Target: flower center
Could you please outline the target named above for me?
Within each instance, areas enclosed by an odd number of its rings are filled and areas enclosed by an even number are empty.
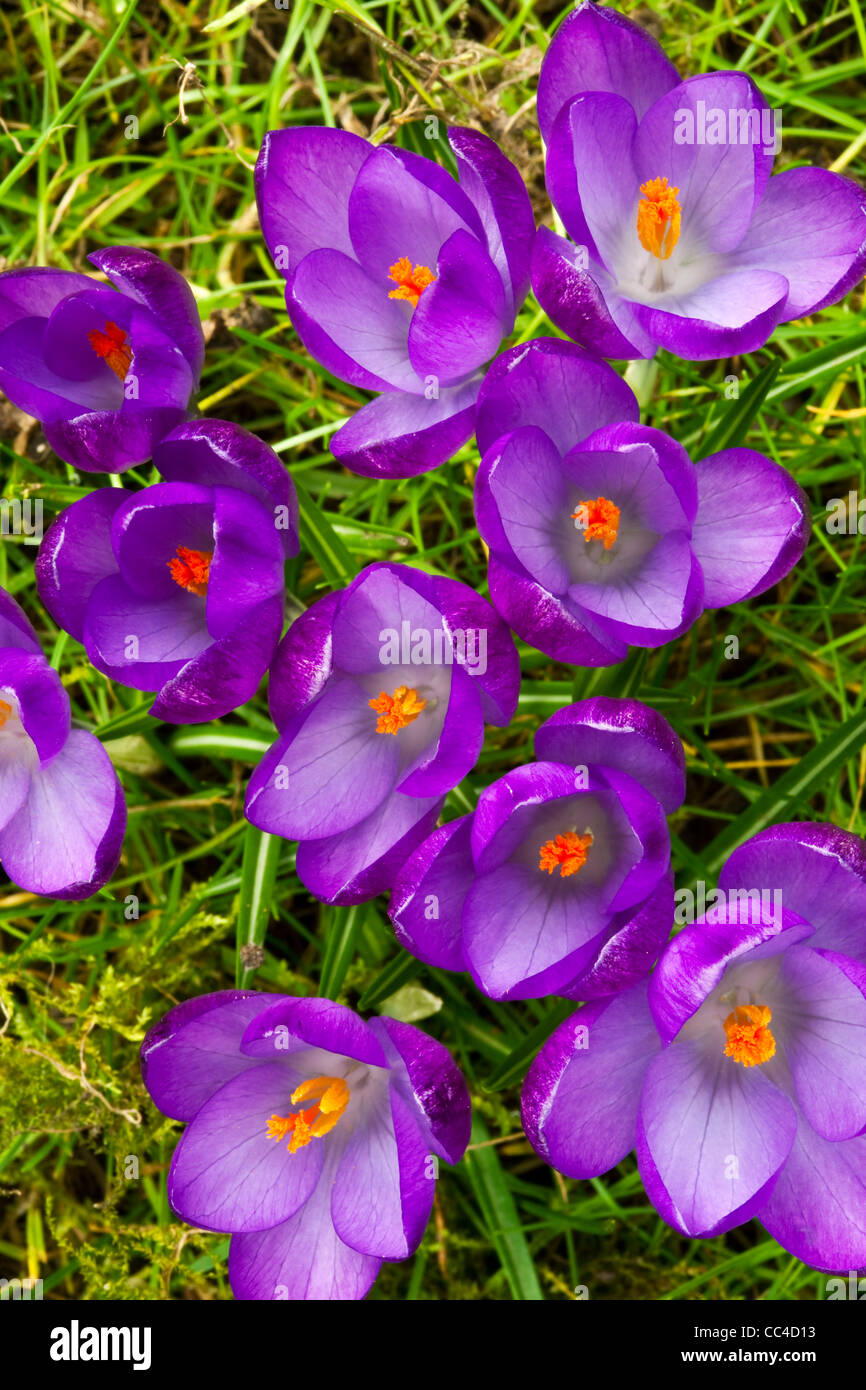
[[[646,182],[639,187],[642,197],[638,204],[637,227],[638,236],[643,247],[659,259],[666,260],[671,254],[679,238],[681,226],[681,208],[677,198],[679,191],[678,187],[669,186],[666,176]]]
[[[587,543],[594,539],[603,541],[605,550],[610,550],[617,538],[621,510],[612,502],[602,496],[595,499],[580,501],[577,511],[572,514],[576,527],[584,531],[584,538]]]
[[[207,592],[212,552],[199,551],[182,546],[177,546],[176,556],[167,562],[172,577],[179,586],[200,596],[204,596]]]
[[[13,712],[12,706],[0,697],[0,730],[4,727],[8,719],[12,716]]]
[[[552,875],[558,866],[562,878],[568,877],[578,872],[585,865],[588,848],[593,844],[593,834],[588,830],[583,837],[572,831],[568,831],[544,843],[540,848],[539,870],[545,870]]]
[[[728,1016],[723,1025],[727,1039],[725,1054],[746,1067],[764,1063],[775,1055],[776,1047],[775,1039],[768,1026],[772,1017],[770,1008],[762,1005],[744,1005],[736,1007]]]
[[[394,735],[414,721],[426,706],[427,701],[419,697],[416,689],[401,685],[396,688],[393,694],[389,696],[385,691],[380,692],[378,697],[369,701],[369,707],[379,714],[376,729],[377,733]]]
[[[288,1135],[288,1152],[293,1153],[309,1144],[312,1139],[323,1137],[335,1127],[349,1104],[350,1090],[344,1079],[327,1076],[320,1076],[304,1082],[296,1088],[291,1097],[292,1105],[312,1100],[311,1106],[284,1117],[273,1114],[267,1122],[267,1137],[280,1142]]]
[[[126,332],[111,320],[105,322],[105,331],[93,330],[88,332],[88,340],[93,351],[102,359],[122,382],[126,377],[132,361],[132,351],[128,343]]]
[[[407,301],[413,306],[417,306],[421,294],[436,278],[429,268],[423,265],[413,265],[409,257],[401,257],[388,271],[389,278],[396,282],[397,288],[390,291],[388,297],[392,299]]]

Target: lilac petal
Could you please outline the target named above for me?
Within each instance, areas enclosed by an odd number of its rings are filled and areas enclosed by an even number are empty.
[[[402,258],[433,271],[443,245],[458,229],[468,236],[478,230],[477,216],[468,201],[447,173],[431,161],[384,145],[371,153],[356,178],[349,198],[349,230],[355,254],[378,292],[385,298],[395,289],[395,283],[389,276],[389,269]]]
[[[434,380],[427,380],[424,395],[388,390],[356,411],[331,438],[330,447],[335,458],[353,472],[369,477],[402,478],[415,476],[447,462],[472,435],[475,417],[475,405],[480,384],[480,376],[456,386],[439,388]]]
[[[300,1048],[318,1049],[371,1066],[386,1068],[387,1059],[372,1028],[349,1008],[326,999],[283,997],[262,1011],[249,1023],[241,1043],[241,1050],[248,1056],[268,1059],[277,1056],[289,1056]],[[286,1032],[290,1035],[290,1047],[286,1047]]]
[[[108,367],[103,365],[83,379],[59,373],[50,361],[46,352],[47,320],[23,317],[12,324],[0,334],[0,385],[11,401],[21,410],[46,423],[91,411],[118,410],[123,400],[123,386]],[[81,295],[67,302],[73,311]],[[58,311],[61,315],[66,307],[64,303]]]
[[[235,1298],[245,1300],[342,1301],[362,1299],[372,1285],[380,1269],[381,1261],[351,1249],[337,1237],[329,1211],[335,1164],[327,1157],[320,1179],[313,1193],[292,1218],[268,1230],[235,1234],[230,1243],[229,1276]]]
[[[433,600],[433,579],[409,566],[383,562],[368,566],[357,575],[344,593],[333,622],[333,661],[338,670],[359,675],[373,672],[378,677],[389,663],[383,661],[384,631],[393,630],[402,637],[403,624],[408,624],[410,633],[416,629],[431,633],[443,627],[442,614]],[[400,666],[416,663],[400,662]]]
[[[688,1235],[704,1237],[721,1233],[760,1213],[790,1152],[797,1129],[797,1114],[791,1102],[758,1067],[746,1068],[726,1057],[720,1045],[717,1052],[708,1051],[701,1042],[689,1041],[668,1046],[649,1063],[639,1105],[637,1150],[640,1171],[647,1193],[666,1221]]]
[[[610,933],[599,949],[595,960],[569,991],[570,997],[591,1000],[629,987],[648,973],[669,937],[675,910],[673,871],[669,869],[649,895],[635,910],[630,908],[617,915]]]
[[[436,829],[403,864],[395,881],[388,910],[398,941],[408,951],[426,963],[445,970],[460,971],[467,969],[462,944],[462,914],[465,898],[475,875],[470,845],[472,816],[466,815]]]
[[[255,169],[256,197],[262,234],[276,265],[288,279],[303,257],[316,249],[331,248],[352,255],[348,226],[348,205],[352,184],[373,149],[364,139],[345,131],[318,127],[289,128],[265,134]]]
[[[801,318],[841,299],[861,280],[866,264],[866,198],[860,185],[829,171],[812,167],[792,169],[772,178],[753,216],[750,227],[735,253],[738,265],[769,268],[785,276],[790,286],[784,313],[785,320]]]
[[[47,319],[60,303],[70,295],[94,289],[94,281],[89,277],[78,273],[47,267],[26,267],[0,272],[0,333],[20,318],[31,317]]]
[[[200,1108],[183,1135],[173,1157],[167,1181],[168,1198],[173,1210],[187,1223],[218,1231],[262,1231],[288,1219],[306,1202],[318,1182],[322,1167],[323,1145],[313,1141],[293,1154],[288,1152],[286,1140],[276,1141],[267,1135],[270,1115],[287,1116],[291,1109],[291,1094],[301,1079],[285,1060],[248,1068],[225,1082]]]
[[[811,529],[809,502],[793,478],[765,456],[747,448],[734,448],[709,456],[697,464],[699,507],[692,534],[692,547],[704,573],[706,607],[722,607],[762,593],[787,574],[803,554]]]
[[[25,733],[34,745],[40,761],[43,765],[62,750],[67,740],[71,726],[71,719],[69,698],[58,674],[48,663],[42,654],[32,654],[19,649],[6,649],[0,652],[0,690],[14,697],[18,707],[17,712]]]
[[[484,723],[480,688],[477,683],[459,664],[452,667],[450,691],[445,719],[437,740],[424,749],[398,782],[396,790],[406,796],[421,797],[437,797],[446,793],[463,780],[476,764],[484,742]]]
[[[514,559],[540,587],[559,597],[565,594],[571,581],[570,553],[577,539],[569,501],[568,482],[559,453],[543,429],[527,425],[510,432],[485,454],[476,481],[476,516],[481,536],[508,562]]]
[[[632,147],[637,129],[637,118],[628,100],[619,94],[594,91],[577,96],[561,108],[552,128],[545,169],[548,194],[573,242],[583,247],[590,257],[613,273],[621,253],[623,237],[631,228],[640,180],[633,165]],[[616,169],[616,179],[611,178],[611,169]]]
[[[673,494],[673,499],[666,489],[657,486],[648,491],[652,507],[646,518],[647,524],[664,519],[666,525],[658,530],[694,524],[698,509],[698,487],[696,469],[685,449],[664,431],[630,421],[623,422],[607,425],[596,431],[566,456],[570,466],[573,459],[572,475],[576,476],[578,459],[582,468],[586,466],[585,453],[609,450],[621,452],[635,461],[634,466],[646,459],[652,471],[657,470]],[[623,479],[627,486],[629,478],[627,469]]]
[[[661,645],[689,625],[701,612],[702,585],[693,580],[694,562],[688,535],[683,530],[662,535],[633,575],[625,574],[615,582],[573,582],[568,591],[569,598],[624,640],[646,645]]]
[[[811,1267],[829,1271],[858,1270],[866,1265],[866,1137],[831,1143],[816,1134],[801,1116],[791,1152],[769,1199],[758,1216],[769,1232],[785,1249]]]
[[[50,526],[41,543],[35,565],[37,587],[40,599],[57,623],[79,641],[83,640],[86,610],[92,592],[100,581],[118,570],[111,541],[111,526],[115,511],[137,495],[125,489],[108,487],[97,489],[65,509]]]
[[[837,954],[819,952],[806,945],[794,945],[782,955],[778,983],[784,1004],[774,1020],[793,1079],[798,1104],[812,1128],[823,1138],[832,1141],[850,1139],[866,1129],[866,969]]]
[[[256,436],[232,422],[204,417],[181,425],[160,441],[154,452],[154,464],[167,481],[192,483],[205,486],[225,486],[256,496],[268,509],[288,556],[296,555],[299,549],[297,496],[290,476],[274,451]]]
[[[73,730],[60,753],[32,776],[28,797],[11,822],[0,831],[0,859],[7,875],[25,891],[71,900],[88,898],[110,879],[118,863],[126,825],[126,805],[122,790],[107,753],[94,736],[82,730]]]
[[[368,694],[351,679],[344,678],[329,685],[308,712],[297,717],[290,729],[274,746],[251,778],[245,815],[261,828],[294,839],[329,836],[355,826],[376,809],[395,785],[399,756],[396,737],[376,733],[376,713],[370,709]]]
[[[418,392],[425,386],[408,360],[408,321],[404,312],[406,304],[390,299],[387,284],[379,286],[356,261],[338,251],[324,249],[311,252],[299,265],[287,287],[287,306],[294,325],[307,350],[335,375],[368,390],[394,389]]]
[[[502,153],[492,139],[470,128],[452,127],[448,133],[449,142],[456,156],[460,185],[480,214],[490,254],[506,289],[511,322],[519,310],[529,288],[529,266],[535,226],[531,203],[523,180],[515,167]]]
[[[756,203],[767,184],[773,164],[773,148],[737,138],[716,143],[700,142],[702,112],[711,113],[714,109],[738,114],[753,112],[760,128],[761,113],[768,112],[767,104],[750,77],[744,73],[731,71],[701,74],[690,78],[666,93],[649,110],[640,125],[634,142],[635,196],[641,184],[664,175],[677,190],[683,218],[680,241],[673,254],[720,253],[733,252],[747,232]],[[684,112],[693,112],[696,139],[690,143],[682,140]]]
[[[516,713],[520,681],[519,659],[507,625],[499,616],[489,601],[479,595],[467,585],[451,578],[437,575],[432,579],[432,599],[441,612],[446,630],[451,634],[458,660],[461,656],[460,632],[464,634],[465,656],[464,664],[479,688],[485,721],[499,727],[507,727]],[[414,575],[421,572],[412,572],[407,577],[408,582],[415,583]]]
[[[44,426],[44,432],[49,445],[60,457],[80,471],[114,473],[148,460],[152,455],[155,444],[185,419],[185,409],[181,407],[155,407],[145,409],[89,412],[72,419],[57,420]]]
[[[429,1218],[435,1189],[434,1168],[413,1114],[406,1102],[392,1089],[389,1106],[370,1102],[347,1143],[332,1188],[331,1213],[337,1235],[354,1249],[379,1259],[404,1260],[417,1247]]]
[[[108,276],[120,290],[148,309],[170,340],[180,348],[192,371],[194,387],[197,387],[204,358],[204,340],[196,301],[186,280],[179,272],[151,252],[133,246],[114,246],[93,253],[87,258]]]
[[[647,1005],[645,981],[612,997],[585,1006],[560,1025],[546,1042],[527,1073],[521,1096],[522,1125],[534,1149],[554,1168],[572,1178],[591,1178],[605,1172],[621,1161],[634,1146],[637,1111],[648,1061],[660,1045]]]
[[[112,516],[110,539],[116,562],[115,566],[126,585],[138,597],[157,600],[173,600],[178,594],[179,587],[169,567],[180,546],[211,553],[214,547],[214,489],[179,483],[158,483],[130,495]]]
[[[412,1111],[433,1153],[453,1164],[462,1158],[469,1141],[471,1125],[470,1098],[463,1076],[447,1049],[440,1043],[417,1028],[386,1016],[370,1020],[370,1027],[379,1039],[391,1065],[391,1082]]]
[[[534,425],[544,430],[562,455],[601,426],[639,418],[639,408],[633,393],[611,367],[590,357],[582,349],[556,338],[534,339],[499,356],[488,371],[479,395],[476,431],[480,450],[485,453],[501,436],[523,426]]]
[[[41,654],[41,647],[33,627],[20,605],[4,589],[0,587],[0,647],[19,649],[34,653]]]
[[[313,700],[323,688],[332,671],[332,633],[333,621],[342,596],[342,591],[326,594],[314,603],[294,621],[277,649],[269,674],[269,705],[271,716],[278,730],[283,731],[293,716]]]
[[[196,723],[218,718],[246,703],[256,692],[276,648],[283,622],[283,602],[281,593],[250,610],[245,621],[221,638],[215,641],[164,682],[150,711],[153,716],[171,723]]]
[[[29,795],[32,774],[36,769],[37,758],[33,747],[26,738],[14,740],[11,749],[7,744],[3,759],[0,763],[0,831],[11,822]],[[0,649],[0,667],[5,653]]]
[[[671,292],[659,301],[659,307],[635,305],[635,313],[646,334],[659,345],[688,360],[709,360],[754,351],[763,345],[783,316],[789,284],[783,276],[772,271],[753,269],[725,273],[693,290],[681,293]]]
[[[225,990],[190,999],[171,1009],[149,1030],[140,1049],[143,1080],[153,1102],[162,1113],[176,1119],[188,1122],[222,1085],[240,1072],[260,1064],[240,1053],[240,1043],[248,1024],[281,996],[253,991]]]
[[[642,28],[613,9],[582,1],[560,26],[544,58],[538,86],[538,118],[544,140],[549,141],[553,121],[564,103],[581,91],[618,92],[630,102],[639,117],[668,90],[679,82],[678,74],[658,43]]]
[[[771,826],[746,842],[731,855],[719,874],[719,888],[730,895],[732,889],[763,888],[782,891],[785,906],[813,925],[815,935],[809,944],[818,949],[836,951],[866,965],[866,947],[862,924],[866,917],[866,845],[861,837],[830,824],[792,823]]]
[[[390,889],[396,874],[407,858],[432,830],[444,804],[442,798],[414,798],[393,791],[366,819],[342,833],[304,842],[298,848],[296,864],[298,875],[309,891],[325,901],[346,905],[366,901]]]
[[[637,700],[606,697],[596,697],[563,707],[543,723],[535,735],[535,755],[540,760],[588,767],[601,766],[614,768],[626,773],[653,793],[669,814],[679,808],[685,797],[685,756],[682,743],[667,720],[655,710]]]
[[[589,267],[586,260],[571,243],[541,225],[536,235],[531,264],[532,288],[539,303],[554,323],[571,338],[599,357],[630,359],[653,357],[657,346],[638,318],[637,307],[601,287],[603,275],[600,267]]]
[[[622,660],[627,653],[627,644],[617,636],[607,632],[588,614],[578,616],[575,606],[552,595],[528,576],[500,563],[491,552],[488,576],[491,598],[496,608],[518,635],[541,651],[558,660],[582,666],[606,666]]]
[[[209,574],[207,598],[207,623],[209,632],[217,639],[228,637],[239,625],[250,623],[256,610],[269,599],[277,597],[281,610],[284,585],[285,549],[272,517],[257,499],[233,488],[218,485],[214,490],[214,549]]]
[[[157,690],[167,680],[178,673],[186,662],[210,645],[211,639],[205,627],[204,600],[175,586],[176,592],[158,601],[135,594],[118,574],[102,580],[94,589],[86,614],[83,638],[90,659],[98,668],[124,684],[141,690]]]
[[[446,384],[457,382],[474,372],[494,355],[509,327],[507,302],[502,280],[488,253],[469,232],[459,229],[445,242],[439,253],[436,279],[424,291],[412,316],[408,339],[409,359],[419,379],[432,376]]]

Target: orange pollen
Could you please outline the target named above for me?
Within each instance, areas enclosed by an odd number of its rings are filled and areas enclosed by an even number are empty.
[[[776,1053],[776,1042],[768,1026],[772,1018],[771,1009],[762,1005],[743,1005],[734,1009],[725,1020],[723,1024],[727,1039],[725,1055],[748,1067],[768,1061]]]
[[[540,850],[539,868],[551,874],[559,867],[562,878],[568,877],[578,872],[586,862],[588,848],[592,845],[594,839],[590,831],[582,837],[571,830],[544,843]]]
[[[207,591],[212,553],[177,546],[176,557],[167,562],[172,577],[179,586],[200,596],[204,596]]]
[[[413,265],[409,257],[402,257],[389,269],[388,276],[397,283],[397,288],[389,292],[388,298],[407,301],[414,307],[417,306],[421,294],[436,278],[429,268],[423,265]]]
[[[582,500],[576,512],[571,515],[584,531],[584,538],[587,543],[594,539],[603,541],[605,550],[609,550],[617,540],[620,510],[614,503],[603,497],[590,500]]]
[[[376,729],[377,733],[394,735],[414,721],[426,706],[427,701],[419,697],[415,689],[402,685],[395,689],[392,697],[383,690],[378,697],[369,701],[369,707],[379,714]]]
[[[639,187],[642,197],[638,204],[637,227],[638,236],[644,248],[660,259],[668,259],[679,239],[681,227],[681,209],[677,196],[680,189],[669,185],[666,176],[646,182]]]
[[[12,715],[12,706],[4,700],[0,698],[0,729],[2,729],[6,723],[8,718]]]
[[[312,1139],[323,1137],[335,1127],[349,1104],[350,1090],[344,1079],[326,1076],[320,1076],[304,1082],[292,1093],[291,1100],[294,1105],[313,1100],[313,1105],[284,1117],[273,1114],[267,1122],[267,1137],[279,1142],[288,1137],[288,1152],[293,1153],[309,1144]]]
[[[122,382],[126,378],[132,361],[132,350],[128,344],[126,332],[112,321],[106,321],[104,333],[93,329],[87,335],[91,347],[100,358],[104,359],[109,367]]]

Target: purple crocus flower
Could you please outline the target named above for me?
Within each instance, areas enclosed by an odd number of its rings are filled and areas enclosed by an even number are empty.
[[[157,693],[151,714],[170,723],[196,723],[224,715],[252,697],[274,653],[282,631],[285,559],[298,553],[297,500],[291,479],[273,451],[242,427],[218,420],[202,419],[178,426],[154,448],[154,463],[166,481],[135,491],[112,487],[100,488],[64,510],[45,534],[36,562],[39,595],[56,621],[85,646],[90,660],[100,671],[127,686]]]
[[[453,128],[448,135],[459,169],[459,184],[437,163],[393,146],[376,146],[343,130],[303,126],[266,134],[257,165],[256,184],[261,229],[276,266],[286,277],[286,303],[295,328],[308,350],[335,376],[379,395],[355,414],[331,439],[332,453],[347,467],[365,476],[410,477],[445,462],[471,436],[482,369],[511,330],[528,287],[534,221],[529,198],[518,172],[490,139],[471,129]]]
[[[447,794],[475,765],[482,746],[484,721],[507,727],[516,708],[520,672],[516,650],[507,628],[488,603],[459,581],[427,575],[404,564],[379,563],[366,567],[347,588],[320,599],[291,626],[278,650],[269,679],[270,709],[280,736],[251,778],[246,803],[246,818],[263,830],[298,840],[297,872],[310,891],[328,902],[361,902],[388,888],[398,867],[434,826]]]
[[[554,1167],[575,1179],[603,1174],[636,1146],[640,1173],[649,1196],[667,1222],[690,1237],[712,1237],[754,1217],[794,1256],[824,1271],[866,1267],[866,846],[859,837],[830,825],[795,823],[772,827],[745,843],[725,864],[712,908],[671,941],[651,978],[607,1000],[591,1003],[562,1025],[546,1043],[527,1076],[523,1094],[523,1124],[533,1146]]]
[[[779,323],[806,316],[841,299],[862,277],[866,263],[866,194],[856,183],[823,169],[802,166],[770,177],[779,134],[777,119],[748,75],[732,70],[682,79],[654,39],[615,11],[583,0],[561,25],[542,62],[537,113],[547,148],[546,177],[549,194],[572,241],[540,228],[532,255],[532,284],[538,300],[561,330],[602,357],[651,358],[660,345],[686,359],[713,359],[760,349]]]
[[[475,506],[479,530],[489,546],[489,588],[494,605],[522,638],[553,658],[583,666],[607,666],[624,658],[629,644],[656,648],[683,633],[705,609],[728,605],[764,592],[790,571],[804,550],[810,531],[808,500],[787,472],[763,455],[747,448],[729,448],[693,464],[683,448],[663,431],[639,425],[635,396],[610,367],[561,340],[541,339],[501,355],[488,374],[478,402],[477,438],[484,457],[476,481]]]
[[[174,1154],[168,1179],[168,1197],[176,1214],[197,1227],[232,1233],[228,1272],[236,1298],[251,1300],[347,1300],[364,1298],[384,1261],[402,1261],[417,1248],[431,1212],[439,1157],[452,1164],[462,1158],[470,1133],[470,1105],[464,1079],[445,1047],[416,1028],[382,1016],[365,1022],[349,1009],[326,1000],[226,991],[194,998],[174,1008],[148,1033],[141,1050],[144,1083],[160,1111],[189,1124]]]
[[[15,269],[0,274],[0,387],[16,407],[40,420],[50,447],[73,467],[90,472],[117,472],[151,458],[155,444],[186,418],[189,399],[197,388],[204,356],[204,342],[195,300],[183,276],[150,252],[134,247],[116,246],[92,254],[88,259],[116,284],[113,289],[79,273],[42,267]]]
[[[0,863],[7,876],[25,891],[65,899],[87,899],[110,879],[118,863],[126,825],[126,806],[123,792],[105,748],[92,733],[72,728],[69,698],[58,675],[45,658],[33,628],[20,606],[0,587]]]
[[[411,855],[397,877],[389,910],[399,940],[413,955],[438,968],[470,971],[480,990],[496,999],[538,998],[548,994],[584,999],[610,994],[645,975],[669,935],[674,909],[669,836],[664,814],[680,806],[685,792],[685,761],[681,743],[664,717],[635,700],[598,697],[563,708],[543,724],[535,736],[536,761],[506,774],[482,792],[475,812],[440,827]]]

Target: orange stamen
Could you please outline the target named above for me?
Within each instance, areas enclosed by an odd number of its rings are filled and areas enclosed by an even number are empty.
[[[212,553],[177,546],[176,557],[167,562],[172,577],[179,586],[200,596],[204,596],[207,591]]]
[[[12,715],[12,706],[4,700],[0,698],[0,729],[2,729],[10,716]]]
[[[293,1153],[309,1144],[312,1139],[322,1137],[334,1128],[350,1103],[350,1090],[344,1079],[325,1076],[320,1076],[302,1083],[292,1094],[291,1100],[294,1105],[312,1099],[315,1103],[310,1107],[284,1117],[273,1114],[267,1122],[267,1137],[279,1142],[289,1136],[288,1151]]]
[[[127,376],[132,360],[132,350],[128,344],[126,331],[110,320],[105,323],[105,331],[91,330],[87,334],[90,345],[99,357],[105,360],[110,369],[123,381]]]
[[[397,283],[397,288],[389,292],[388,298],[407,301],[414,307],[417,306],[421,294],[436,278],[429,268],[423,265],[413,265],[409,257],[402,257],[388,270],[388,276]]]
[[[677,198],[679,187],[668,186],[667,177],[660,177],[640,185],[640,191],[643,196],[638,205],[637,232],[643,247],[658,258],[664,260],[670,256],[679,238],[681,227],[681,208]]]
[[[402,685],[395,689],[392,697],[383,690],[378,697],[369,701],[369,707],[379,714],[376,728],[376,732],[381,734],[386,733],[394,735],[414,721],[426,706],[427,701],[419,697],[415,689]]]
[[[571,515],[580,525],[584,532],[584,538],[587,543],[594,539],[603,541],[605,550],[609,550],[617,540],[620,510],[614,503],[602,496],[595,499],[581,501],[577,511]]]
[[[552,874],[558,866],[562,878],[568,877],[578,872],[585,865],[588,848],[593,844],[593,836],[589,831],[582,837],[571,830],[544,843],[540,850],[539,868]]]
[[[723,1022],[727,1040],[724,1054],[747,1067],[763,1063],[773,1057],[776,1051],[775,1039],[768,1026],[772,1018],[771,1009],[761,1005],[743,1005],[735,1008]]]

